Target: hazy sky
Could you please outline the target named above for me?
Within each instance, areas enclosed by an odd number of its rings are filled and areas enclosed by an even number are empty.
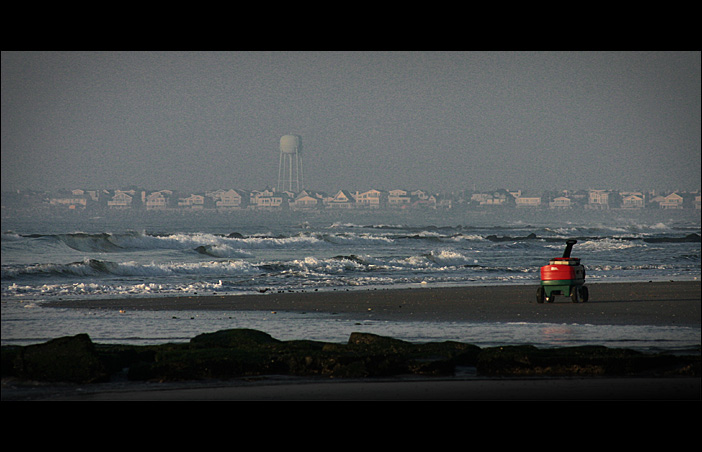
[[[2,189],[113,188],[135,185],[148,189],[199,191],[221,188],[259,189],[277,184],[280,136],[291,133],[303,136],[305,187],[317,190],[423,188],[431,191],[500,188],[534,190],[571,188],[654,189],[700,189],[701,141],[700,52],[139,52],[2,52]]]

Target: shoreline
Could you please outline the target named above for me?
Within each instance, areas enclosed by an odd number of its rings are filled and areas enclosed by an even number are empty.
[[[587,284],[591,299],[585,303],[572,303],[568,297],[557,296],[554,303],[536,303],[536,290],[539,284],[384,289],[319,291],[315,292],[298,291],[294,292],[234,295],[204,295],[49,301],[41,304],[45,307],[125,310],[222,311],[248,311],[326,313],[361,319],[404,321],[501,322],[569,323],[586,324],[701,326],[702,283],[698,281],[669,282],[601,283]]]
[[[276,311],[332,313],[359,319],[407,321],[496,322],[531,322],[626,325],[666,325],[700,327],[701,282],[671,282],[589,284],[590,302],[573,304],[567,297],[557,297],[555,303],[537,304],[535,295],[538,285],[479,286],[431,288],[278,293],[252,295],[134,298],[110,300],[78,300],[46,302],[45,306],[60,308],[128,310],[169,310]],[[675,400],[702,401],[699,376],[581,377],[478,377],[474,375],[457,374],[446,378],[371,378],[358,380],[278,377],[274,375],[215,382],[195,381],[169,384],[159,383],[118,382],[94,385],[36,385],[3,380],[3,400],[162,401],[319,401],[500,400],[504,401],[555,400]]]
[[[472,379],[452,378],[417,379],[413,380],[393,379],[342,380],[338,381],[302,379],[298,381],[284,381],[273,378],[268,381],[240,381],[221,384],[195,383],[156,387],[152,384],[143,384],[136,388],[119,387],[103,390],[75,392],[71,391],[50,395],[39,400],[68,401],[231,401],[344,401],[348,402],[369,401],[451,401],[665,401],[689,402],[702,400],[702,386],[699,377],[612,377],[564,377],[560,378],[476,378]]]

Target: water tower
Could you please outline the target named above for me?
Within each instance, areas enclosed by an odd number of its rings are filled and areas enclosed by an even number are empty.
[[[301,191],[303,187],[302,150],[302,141],[300,135],[285,135],[280,140],[280,158],[279,163],[278,186],[277,184],[278,191],[285,190],[297,192]]]

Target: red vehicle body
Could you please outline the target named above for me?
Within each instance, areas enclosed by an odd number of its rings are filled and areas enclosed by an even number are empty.
[[[587,302],[589,297],[588,290],[584,285],[585,279],[585,268],[581,264],[579,258],[570,257],[572,246],[578,241],[569,239],[563,257],[551,259],[548,265],[542,266],[540,270],[541,284],[537,291],[537,302],[542,303],[545,301],[550,302],[554,301],[555,295],[559,294],[570,298],[574,302],[582,301]]]

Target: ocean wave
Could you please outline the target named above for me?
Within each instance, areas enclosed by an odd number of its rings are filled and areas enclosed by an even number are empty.
[[[198,262],[175,262],[142,264],[132,261],[120,263],[89,258],[82,261],[65,264],[38,264],[3,266],[2,273],[2,280],[11,280],[26,277],[35,277],[39,278],[47,276],[64,277],[101,277],[110,276],[133,277],[149,277],[183,275],[236,275],[259,270],[257,266],[243,260],[229,260]]]
[[[373,272],[382,272],[395,278],[402,278],[411,273],[435,273],[439,275],[470,270],[513,273],[514,272],[535,271],[536,268],[515,266],[503,267],[498,264],[482,265],[472,253],[467,254],[448,248],[439,248],[405,256],[382,256],[366,254],[350,254],[325,257],[310,255],[300,258],[259,260],[255,258],[214,259],[190,261],[173,260],[147,263],[130,260],[120,262],[112,260],[89,258],[68,263],[18,264],[2,265],[2,280],[18,282],[27,280],[40,281],[45,278],[72,279],[151,278],[177,278],[181,277],[202,278],[263,277],[269,275],[288,278],[323,277],[335,277]],[[208,258],[213,252],[213,248],[196,251]],[[224,250],[225,255],[232,250]]]
[[[539,283],[539,268],[553,257],[562,255],[566,239],[578,239],[572,255],[582,258],[589,279],[653,279],[666,277],[699,278],[700,243],[676,243],[692,234],[699,234],[699,225],[686,226],[661,218],[649,223],[635,221],[630,224],[616,218],[614,225],[563,221],[545,225],[540,218],[515,224],[503,221],[480,225],[436,226],[431,224],[403,225],[392,221],[363,224],[362,220],[329,224],[308,224],[303,228],[276,223],[249,225],[235,223],[208,227],[206,223],[186,231],[180,223],[170,222],[161,226],[161,231],[77,232],[54,234],[24,234],[10,226],[2,235],[2,300],[92,295],[119,296],[203,292],[234,293],[268,290],[324,289],[353,286],[425,284]],[[47,225],[45,231],[66,231],[53,226]]]
[[[189,283],[155,283],[115,284],[95,282],[65,283],[35,285],[25,285],[14,283],[2,289],[2,295],[20,300],[46,300],[54,298],[99,297],[147,296],[152,295],[171,295],[184,294],[215,293],[223,289],[222,280],[214,282],[201,281]]]
[[[200,254],[211,257],[222,258],[242,258],[253,257],[252,253],[237,249],[225,244],[217,244],[213,245],[200,245],[193,249],[194,251]]]
[[[628,240],[617,239],[611,238],[604,238],[606,239],[592,240],[587,240],[580,242],[576,245],[578,250],[602,252],[622,250],[639,247],[645,247],[645,243]]]
[[[383,244],[389,244],[394,243],[394,239],[381,235],[368,234],[346,233],[340,233],[336,234],[318,234],[319,239],[327,243],[335,245],[371,245],[380,243]]]
[[[12,231],[3,231],[0,237],[1,242],[9,241],[7,242],[19,241],[23,239],[22,235]]]
[[[34,234],[26,235],[4,234],[2,240],[18,242],[22,240],[37,241],[36,245],[41,246],[45,242],[62,244],[71,249],[82,252],[102,252],[107,253],[158,250],[195,250],[209,252],[226,257],[238,252],[245,253],[241,249],[297,247],[301,245],[311,245],[324,243],[321,239],[309,234],[300,234],[292,236],[253,236],[245,237],[238,234],[231,234],[227,236],[209,233],[186,233],[152,234],[140,232],[110,233],[97,233],[91,234],[78,232],[66,234]]]
[[[402,228],[403,234],[394,229],[382,234],[349,230],[347,225],[337,232],[303,232],[290,235],[245,235],[234,233],[228,235],[208,233],[189,233],[179,232],[160,234],[130,231],[119,233],[104,232],[100,233],[39,234],[23,235],[10,232],[3,233],[3,246],[17,246],[21,243],[31,251],[36,251],[31,247],[52,246],[60,244],[78,252],[121,253],[137,251],[168,250],[194,251],[213,257],[227,258],[250,257],[250,252],[256,250],[289,249],[294,250],[323,246],[360,246],[393,245],[399,241],[414,240],[431,243],[491,242],[508,246],[524,247],[528,244],[548,246],[555,244],[562,247],[564,240],[572,238],[578,240],[578,248],[610,250],[635,246],[643,242],[650,243],[700,242],[700,235],[696,233],[681,234],[675,232],[670,226],[660,223],[648,228],[646,232],[642,232],[632,235],[630,229],[626,235],[612,235],[614,227],[607,230],[608,234],[593,234],[592,228],[548,228],[522,235],[499,235],[464,227],[450,227],[444,228],[432,227]]]

